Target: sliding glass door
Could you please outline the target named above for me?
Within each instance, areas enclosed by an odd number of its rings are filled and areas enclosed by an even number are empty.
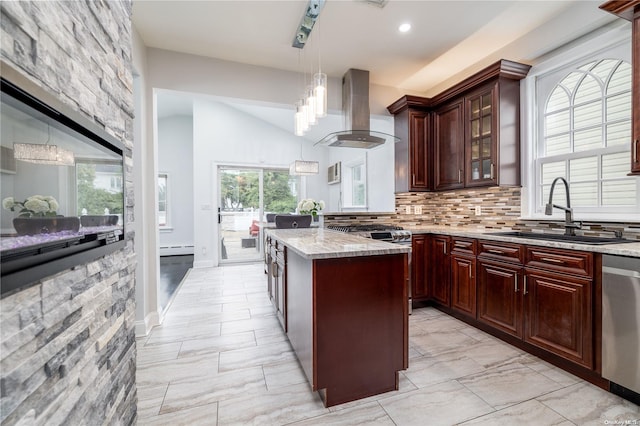
[[[220,263],[262,261],[263,239],[262,230],[258,223],[266,221],[266,213],[294,213],[297,204],[298,184],[297,178],[288,174],[288,170],[282,169],[272,169],[220,166],[218,170],[219,194],[219,204],[218,219],[219,225]]]

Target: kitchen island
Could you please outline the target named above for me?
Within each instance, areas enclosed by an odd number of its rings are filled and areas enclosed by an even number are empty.
[[[267,229],[267,245],[276,245],[284,260],[282,291],[285,300],[282,304],[285,331],[309,382],[314,391],[319,391],[327,407],[398,389],[398,371],[408,368],[408,247],[364,238],[324,229]]]

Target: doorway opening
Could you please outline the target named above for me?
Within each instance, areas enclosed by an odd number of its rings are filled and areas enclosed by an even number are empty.
[[[272,226],[266,220],[274,214],[289,214],[295,212],[298,200],[299,178],[295,176],[290,176],[288,169],[280,168],[262,168],[223,166],[218,166],[218,183],[219,205],[218,210],[219,242],[219,263],[255,262],[263,259],[264,242],[263,229],[267,226]]]

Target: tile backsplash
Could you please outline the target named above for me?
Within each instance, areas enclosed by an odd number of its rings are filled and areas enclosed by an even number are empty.
[[[530,220],[521,220],[521,187],[484,187],[473,189],[464,189],[442,192],[425,192],[397,193],[395,197],[395,213],[325,213],[325,225],[338,225],[380,223],[394,224],[409,229],[432,225],[484,229],[509,230],[513,229],[526,231],[539,230],[564,230],[563,223],[558,221]],[[613,236],[613,232],[619,230],[623,232],[625,238],[640,240],[640,223],[622,222],[602,222],[590,221],[583,223],[582,229],[576,231],[576,234]]]

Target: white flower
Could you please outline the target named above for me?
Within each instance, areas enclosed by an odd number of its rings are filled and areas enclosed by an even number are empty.
[[[319,204],[319,206],[318,210],[323,210],[325,208],[325,204],[323,200],[320,200],[318,204]]]
[[[315,204],[313,200],[304,200],[304,202],[302,206],[302,210],[306,211],[310,211],[314,209],[315,208]]]
[[[49,203],[43,200],[34,197],[31,197],[24,203],[24,207],[29,210],[36,214],[41,213],[45,213],[49,211]]]
[[[15,205],[15,202],[13,197],[8,197],[4,199],[3,198],[2,204],[3,208],[7,210],[12,210]]]
[[[59,207],[58,201],[53,198],[54,197],[50,197],[49,196],[50,200],[48,200],[49,207],[49,211],[54,212],[56,212]]]

